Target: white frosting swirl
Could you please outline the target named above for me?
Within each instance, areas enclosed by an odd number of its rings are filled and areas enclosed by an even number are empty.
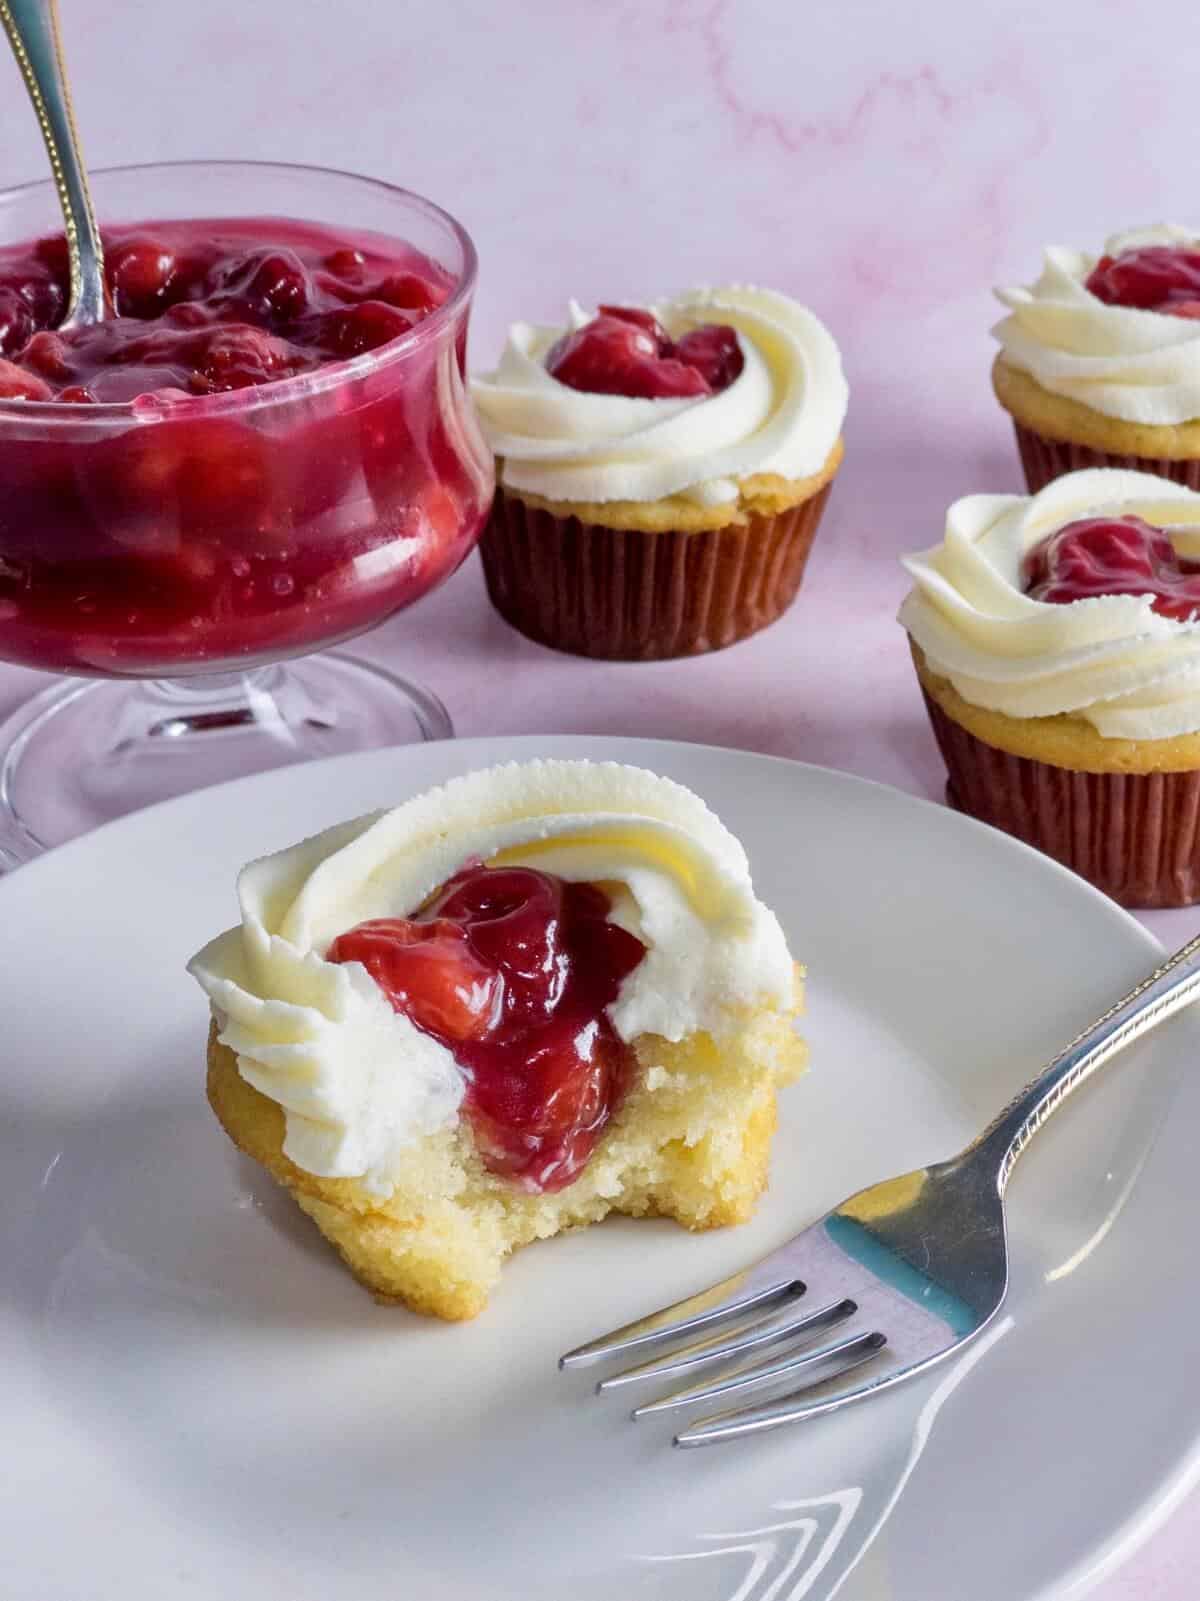
[[[1200,494],[1154,475],[1097,468],[1060,477],[1034,496],[976,495],[957,500],[949,509],[943,543],[903,561],[915,584],[900,610],[900,621],[922,650],[932,670],[949,681],[967,702],[1021,719],[1068,713],[1087,721],[1102,737],[1153,740],[1200,732],[1200,624],[1179,622],[1154,612],[1149,596],[1091,596],[1065,605],[1036,601],[1022,592],[1022,562],[1028,552],[1071,520],[1098,515],[1134,515],[1167,530],[1180,556],[1200,560]]]
[[[1200,321],[1154,311],[1104,304],[1084,286],[1099,257],[1064,248],[1048,248],[1042,274],[1033,286],[999,289],[996,295],[1011,311],[993,330],[1006,362],[1033,377],[1040,386],[1112,418],[1137,424],[1174,425],[1200,418]],[[1119,233],[1106,242],[1103,253],[1112,256],[1144,246],[1197,246],[1198,230],[1166,224]]]
[[[838,441],[847,408],[848,392],[837,347],[824,325],[808,310],[781,294],[742,285],[712,290],[697,290],[651,307],[673,340],[703,323],[729,324],[736,330],[744,360],[743,371],[726,389],[708,397],[648,399],[580,392],[556,380],[545,368],[546,355],[560,337],[583,326],[593,315],[572,302],[565,328],[515,323],[496,371],[476,378],[471,386],[489,444],[502,462],[501,483],[549,499],[581,502],[654,501],[679,493],[706,506],[738,501],[740,479],[763,472],[800,480],[818,474]]]
[[[761,1002],[787,1006],[792,988],[792,964],[778,920],[754,897],[744,849],[695,794],[647,771],[611,763],[540,761],[469,774],[391,810],[347,823],[244,868],[237,883],[243,921],[194,956],[189,968],[210,998],[223,1043],[236,1053],[241,1076],[284,1108],[286,1121],[285,1153],[299,1166],[321,1176],[361,1176],[376,1192],[387,1193],[405,1145],[455,1120],[464,1090],[463,1074],[450,1051],[396,1012],[360,963],[330,964],[323,956],[334,938],[366,919],[410,915],[468,860],[525,864],[571,879],[624,884],[612,915],[648,946],[609,1011],[614,1030],[626,1041],[649,1031],[675,1041],[700,1030],[719,1036],[733,1024],[733,1009]]]

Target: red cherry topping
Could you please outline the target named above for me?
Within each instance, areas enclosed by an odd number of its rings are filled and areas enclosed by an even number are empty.
[[[1179,621],[1195,621],[1200,614],[1200,563],[1179,558],[1167,533],[1136,516],[1082,518],[1067,524],[1034,548],[1024,560],[1024,587],[1031,598],[1058,605],[1100,595],[1146,595],[1152,597],[1153,610]]]
[[[432,282],[429,278],[409,272],[391,274],[382,280],[373,292],[373,297],[399,309],[427,314],[445,301],[448,296],[448,289]]]
[[[325,319],[324,338],[329,347],[344,357],[352,357],[371,351],[409,331],[414,323],[414,316],[382,301],[371,299],[348,308],[328,313]]]
[[[35,315],[26,300],[17,289],[8,285],[0,285],[0,355],[12,356],[19,352],[29,340],[36,327]]]
[[[603,305],[590,323],[558,340],[546,357],[546,368],[555,379],[579,391],[643,398],[696,398],[713,394],[728,386],[742,370],[743,358],[735,331],[726,325],[704,325],[687,333],[676,345],[653,315],[645,309]]]
[[[106,260],[106,264],[116,313],[123,316],[150,317],[161,309],[167,289],[175,272],[176,263],[173,253],[159,242],[145,237],[135,237],[122,242]]]
[[[327,955],[331,962],[361,961],[395,1007],[452,1051],[469,1081],[465,1105],[487,1165],[532,1190],[556,1190],[571,1182],[584,1167],[627,1086],[633,1055],[615,1034],[606,1011],[645,952],[641,941],[608,920],[610,901],[597,886],[570,882],[531,869],[472,866],[460,871],[416,917],[366,922],[336,938]]]
[[[1148,246],[1123,251],[1115,257],[1101,256],[1086,281],[1086,288],[1104,303],[1186,317],[1200,316],[1200,247]]]
[[[70,377],[71,369],[64,338],[52,332],[40,331],[34,335],[21,353],[21,363],[45,378],[61,381]]]
[[[197,374],[205,380],[204,392],[232,390],[262,383],[288,370],[291,351],[285,342],[258,328],[236,324],[216,327],[200,341],[197,354]]]
[[[53,392],[48,384],[36,374],[28,371],[7,360],[0,359],[0,399],[19,399],[40,401],[53,399]]]
[[[265,321],[291,322],[308,310],[310,285],[304,266],[292,250],[282,247],[277,249],[258,249],[222,262],[213,276],[229,295],[231,305],[239,305]]]
[[[419,1028],[441,1039],[462,1042],[483,1037],[491,1025],[501,982],[495,969],[481,961],[470,946],[465,927],[448,919],[436,918],[428,922],[399,919],[383,919],[364,923],[335,941],[329,960],[361,962],[398,1011],[406,1013]]]
[[[69,276],[69,255],[65,234],[58,234],[45,237],[36,241],[32,248],[32,253],[37,262],[48,269],[57,278],[64,280]]]
[[[68,262],[62,235],[0,250],[0,355],[32,369],[55,389],[88,389],[100,401],[124,401],[165,389],[200,395],[265,383],[373,350],[404,333],[447,301],[454,283],[436,264],[406,246],[362,248],[292,223],[161,222],[105,231],[106,264],[115,315],[94,326],[56,334],[67,303]],[[210,340],[145,342],[148,335],[183,330],[210,331]]]
[[[360,277],[366,265],[366,257],[362,251],[349,246],[336,248],[324,257],[323,264],[334,276],[345,279],[352,279]]]
[[[671,342],[668,334],[656,317],[649,311],[643,308],[631,307],[603,304],[598,309],[600,315],[622,320],[641,328],[653,337],[658,353],[662,354],[669,349]]]
[[[68,257],[62,235],[0,246],[0,398],[6,411],[56,400],[79,409],[30,442],[21,426],[0,427],[0,598],[6,658],[59,671],[152,673],[277,658],[345,637],[418,598],[466,557],[486,510],[484,485],[430,364],[413,363],[383,376],[356,373],[266,420],[256,406],[197,404],[208,397],[316,371],[415,327],[452,293],[455,281],[438,264],[402,240],[280,218],[159,219],[103,228],[114,314],[91,326],[62,330],[68,291]],[[134,426],[98,430],[87,409],[127,404]],[[385,284],[403,307],[375,297]]]
[[[699,371],[706,380],[714,393],[729,386],[742,371],[744,359],[734,330],[727,325],[708,324],[689,331],[677,342],[676,349],[679,359]]]

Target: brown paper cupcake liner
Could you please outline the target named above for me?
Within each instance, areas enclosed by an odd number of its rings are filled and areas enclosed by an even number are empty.
[[[947,798],[951,805],[1043,851],[1127,907],[1157,908],[1193,905],[1200,899],[1200,772],[1134,774],[1081,772],[1010,754],[982,741],[948,716],[930,695],[923,691],[933,730],[948,772]]]
[[[1200,459],[1170,459],[1111,453],[1083,445],[1052,439],[1014,422],[1014,429],[1023,470],[1030,493],[1036,493],[1054,479],[1070,472],[1091,468],[1108,467],[1152,473],[1200,491]]]
[[[773,516],[751,516],[747,523],[694,532],[620,531],[530,505],[500,488],[480,548],[490,599],[503,617],[523,634],[553,648],[589,657],[643,661],[686,656],[724,648],[774,622],[795,598],[830,489],[830,482],[810,498]]]

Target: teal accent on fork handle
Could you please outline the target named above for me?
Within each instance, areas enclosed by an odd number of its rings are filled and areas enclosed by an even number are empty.
[[[963,1337],[977,1328],[979,1319],[968,1306],[901,1258],[863,1224],[842,1214],[834,1213],[827,1218],[824,1225],[826,1234],[837,1247],[888,1286],[947,1325],[956,1336]]]

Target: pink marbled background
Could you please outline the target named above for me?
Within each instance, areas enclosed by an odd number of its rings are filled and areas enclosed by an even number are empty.
[[[372,636],[363,651],[428,679],[445,697],[461,733],[548,730],[646,734],[740,745],[856,771],[926,795],[938,795],[942,778],[893,615],[904,588],[895,555],[936,539],[946,502],[967,490],[1019,488],[1016,454],[988,387],[990,285],[1029,278],[1044,242],[1091,244],[1121,225],[1198,216],[1191,190],[1200,30],[1180,0],[1139,11],[1115,0],[986,0],[975,5],[848,0],[818,8],[777,0],[451,0],[434,7],[366,0],[205,0],[61,0],[86,148],[94,164],[207,155],[286,159],[360,170],[433,195],[469,225],[483,261],[474,332],[475,361],[491,358],[511,316],[552,317],[566,299],[641,298],[701,281],[760,280],[810,302],[840,339],[852,389],[846,460],[798,605],[778,626],[729,652],[701,660],[652,666],[599,665],[556,656],[522,640],[490,613],[475,559],[441,594]],[[1125,1569],[1094,1592],[1101,1601],[1192,1601],[1200,1558],[1200,1500],[1193,1498]],[[14,68],[0,59],[0,185],[42,174],[43,159]],[[0,716],[34,685],[35,675],[0,668]],[[1174,912],[1145,920],[1170,945],[1194,930],[1194,915]]]

